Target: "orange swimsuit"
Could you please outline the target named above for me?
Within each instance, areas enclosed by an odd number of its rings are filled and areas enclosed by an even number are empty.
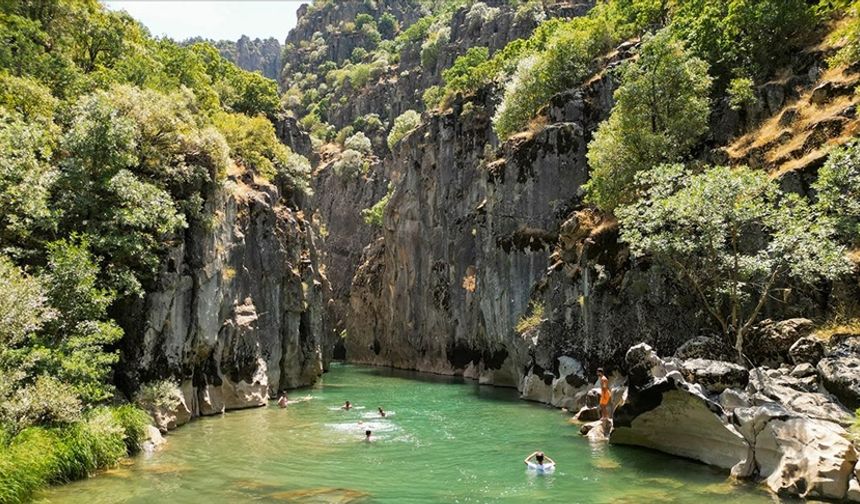
[[[611,399],[611,393],[608,387],[608,379],[605,377],[601,377],[601,388],[600,405],[604,406],[608,405]]]

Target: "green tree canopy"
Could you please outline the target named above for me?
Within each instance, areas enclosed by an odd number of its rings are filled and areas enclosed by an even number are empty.
[[[843,249],[834,239],[834,230],[829,219],[824,218],[799,195],[783,193],[766,173],[745,168],[714,167],[696,174],[680,165],[661,165],[636,175],[637,201],[616,209],[621,228],[621,236],[636,257],[649,256],[677,273],[698,299],[703,309],[718,325],[722,333],[742,358],[745,337],[752,325],[759,320],[764,306],[782,284],[790,280],[795,286],[814,285],[822,280],[833,279],[851,271]]]
[[[615,93],[616,104],[609,118],[601,124],[589,146],[588,157],[591,169],[591,178],[586,187],[588,201],[610,212],[620,204],[629,203],[633,192],[629,190],[636,173],[661,163],[680,161],[700,139],[708,127],[710,77],[707,63],[695,57],[668,31],[665,30],[645,40],[638,60],[628,63],[622,71],[622,83]]]

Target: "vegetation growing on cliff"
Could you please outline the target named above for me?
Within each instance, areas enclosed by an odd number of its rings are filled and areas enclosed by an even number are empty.
[[[626,65],[622,71],[621,85],[614,94],[616,103],[608,120],[601,124],[589,146],[588,159],[592,170],[590,179],[586,187],[589,201],[604,210],[611,211],[619,204],[629,203],[634,194],[629,188],[636,173],[661,163],[681,161],[698,142],[708,127],[710,78],[707,63],[689,53],[671,32],[665,30],[652,37],[647,37],[643,42],[638,60]]]

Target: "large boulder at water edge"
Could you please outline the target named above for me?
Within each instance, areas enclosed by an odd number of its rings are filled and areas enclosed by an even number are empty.
[[[696,359],[692,361],[663,360],[647,344],[630,348],[626,358],[630,380],[626,403],[616,411],[610,442],[642,446],[693,459],[727,469],[736,477],[761,479],[777,494],[836,500],[847,499],[856,478],[857,452],[842,424],[848,422],[851,415],[828,394],[820,390],[816,374],[803,373],[793,377],[791,368],[775,369],[757,368],[748,373],[749,384],[741,391],[743,374],[732,364]]]
[[[614,430],[609,438],[612,443],[637,445],[697,460],[728,469],[747,457],[748,445],[738,431],[725,420],[722,408],[718,403],[708,398],[702,386],[687,382],[674,363],[662,361],[648,345],[640,344],[630,349],[626,356],[630,379],[627,402],[614,412]]]

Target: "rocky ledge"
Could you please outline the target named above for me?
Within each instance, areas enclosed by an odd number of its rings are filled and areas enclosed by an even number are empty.
[[[831,393],[831,383],[837,383],[835,389],[849,398],[852,382],[858,377],[852,360],[858,357],[854,344],[860,343],[860,336],[838,340],[817,367],[805,361],[791,367],[746,369],[733,363],[703,359],[660,358],[646,343],[634,346],[626,354],[627,391],[625,403],[615,411],[611,443],[641,446],[692,459],[730,470],[735,478],[764,482],[777,495],[840,501],[860,502],[860,469],[857,446],[846,429],[854,417]],[[833,362],[833,374],[827,366],[819,366],[823,362]]]

